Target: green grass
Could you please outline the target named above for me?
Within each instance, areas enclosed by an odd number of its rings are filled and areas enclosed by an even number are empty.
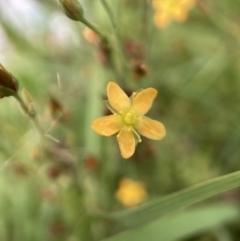
[[[239,113],[240,89],[240,17],[240,3],[236,1],[200,1],[189,13],[187,21],[183,23],[172,22],[166,29],[157,29],[153,23],[154,10],[150,1],[124,0],[81,1],[86,18],[105,34],[109,40],[112,56],[110,65],[103,61],[98,44],[90,44],[83,36],[84,24],[68,19],[54,1],[42,1],[35,10],[41,21],[29,18],[27,24],[12,5],[2,6],[0,13],[0,28],[4,38],[0,35],[0,63],[17,78],[21,89],[25,87],[31,94],[37,114],[37,118],[44,131],[57,141],[41,138],[27,116],[22,115],[16,100],[11,97],[0,99],[1,130],[0,153],[0,241],[73,241],[77,240],[92,241],[104,240],[195,241],[239,241],[239,199],[240,117]],[[160,121],[166,126],[167,136],[159,142],[144,138],[137,146],[135,154],[127,161],[121,157],[115,136],[103,138],[91,130],[91,121],[107,113],[103,100],[107,100],[106,87],[109,81],[116,81],[128,94],[143,88],[152,87],[158,90],[158,94],[147,116]],[[131,209],[125,207],[114,197],[120,181],[125,177],[144,183],[148,196],[145,203]],[[148,73],[141,78],[134,80],[131,62],[133,58],[147,65]],[[63,107],[62,115],[56,112],[51,115],[50,96],[56,98]],[[108,13],[103,4],[108,3],[116,28],[112,27]],[[12,22],[8,10],[15,14],[22,28]],[[24,9],[25,17],[30,12]]]

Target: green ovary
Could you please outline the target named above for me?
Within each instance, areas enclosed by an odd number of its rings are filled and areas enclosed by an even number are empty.
[[[124,116],[123,120],[126,125],[135,125],[137,123],[138,117],[134,111],[130,111]]]

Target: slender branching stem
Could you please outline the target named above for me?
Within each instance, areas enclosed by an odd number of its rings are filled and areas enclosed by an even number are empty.
[[[38,119],[36,118],[36,114],[29,111],[28,107],[27,106],[18,93],[14,95],[14,96],[20,105],[21,107],[27,115],[31,121],[32,123],[35,127],[38,133],[41,138],[46,138],[45,134],[43,129],[39,123]]]
[[[102,40],[107,43],[109,42],[107,37],[95,26],[87,20],[84,18],[80,20],[82,21],[81,22],[84,24],[92,30],[99,35]]]
[[[122,44],[121,38],[118,31],[116,22],[115,22],[113,13],[112,12],[106,0],[101,0],[101,2],[109,18],[114,36],[116,41],[118,56],[119,54],[121,64],[119,64],[120,67],[119,72],[120,78],[123,84],[127,79],[125,76],[127,72],[128,74],[128,69],[126,64],[127,62],[124,54],[124,50]]]

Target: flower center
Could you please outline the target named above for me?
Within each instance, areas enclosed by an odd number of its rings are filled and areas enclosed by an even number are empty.
[[[119,136],[122,130],[127,128],[128,131],[132,131],[137,137],[139,142],[141,142],[142,141],[140,137],[140,136],[135,129],[134,129],[136,125],[137,125],[141,118],[134,110],[131,110],[126,113],[127,112],[121,111],[119,112],[120,116],[121,116],[124,127],[122,128],[118,134],[118,136]]]
[[[137,116],[135,112],[136,111],[131,110],[124,116],[123,120],[126,125],[132,125],[136,124],[137,120]]]

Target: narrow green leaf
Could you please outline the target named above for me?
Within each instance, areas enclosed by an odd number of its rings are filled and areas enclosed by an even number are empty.
[[[111,214],[109,217],[121,223],[127,227],[132,227],[143,224],[150,221],[170,213],[198,202],[235,188],[240,186],[240,171],[238,171],[233,173],[216,178],[210,180],[193,186],[161,198],[154,200],[135,208],[124,211],[116,212]]]
[[[176,215],[164,218],[161,218],[149,224],[132,229],[134,230],[127,231],[109,238],[103,240],[105,241],[145,241],[172,241],[177,240],[188,237],[192,235],[201,233],[208,230],[218,227],[224,224],[239,219],[239,210],[237,206],[226,204],[218,204],[199,208],[194,210],[190,210],[176,214]]]

